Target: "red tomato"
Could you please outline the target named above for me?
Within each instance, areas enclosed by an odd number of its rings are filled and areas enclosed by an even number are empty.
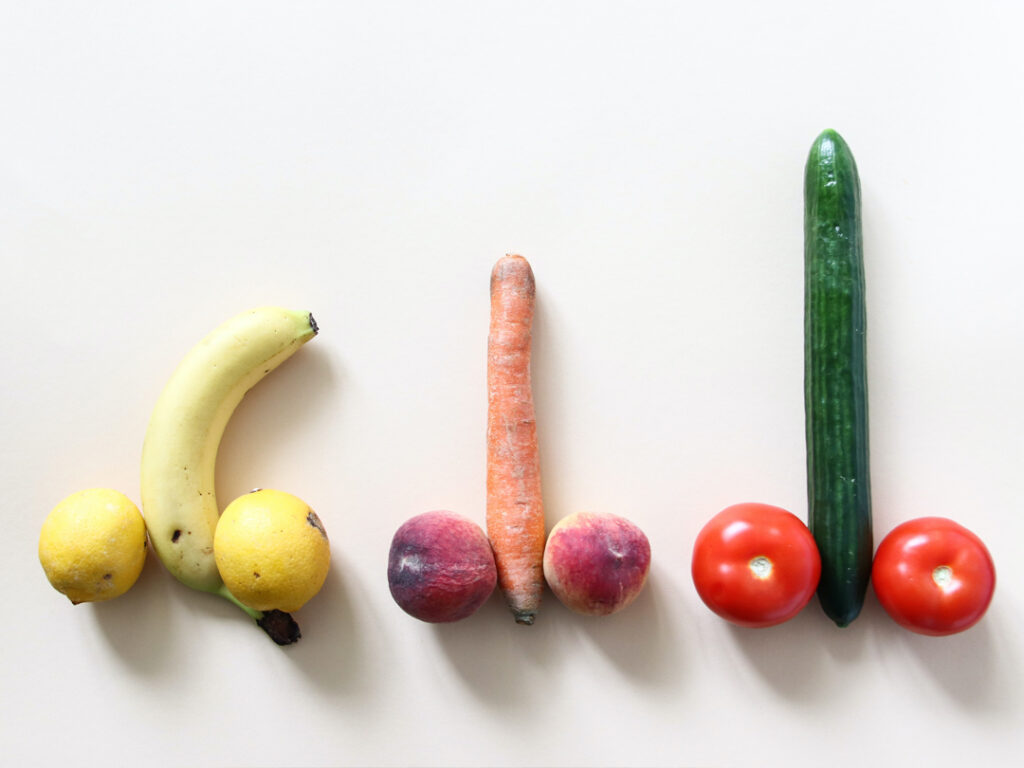
[[[793,514],[778,507],[756,503],[743,503],[726,508],[707,523],[696,538],[692,561],[692,577],[700,597],[711,610],[733,623],[748,627],[765,627],[779,624],[792,618],[808,603],[818,584],[821,568],[817,546],[807,526]]]
[[[951,520],[939,517],[923,517],[902,523],[885,537],[876,551],[872,569],[872,582],[876,595],[886,611],[897,623],[915,632],[936,636],[953,634],[967,629],[979,621],[987,609],[995,589],[995,573],[993,561],[983,542],[972,532]]]

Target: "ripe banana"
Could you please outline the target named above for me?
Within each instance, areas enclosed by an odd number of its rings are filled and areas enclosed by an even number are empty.
[[[215,562],[213,544],[219,513],[215,489],[215,466],[219,445],[228,421],[245,393],[319,331],[311,314],[274,307],[262,307],[237,315],[211,332],[186,355],[166,385],[152,413],[142,450],[141,495],[143,511],[153,548],[169,571],[190,588],[220,595],[244,609],[280,645],[298,640],[298,628],[288,615],[279,611],[259,612],[240,604],[223,585]]]

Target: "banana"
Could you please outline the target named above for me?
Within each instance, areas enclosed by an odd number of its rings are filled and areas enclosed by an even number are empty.
[[[214,557],[214,534],[220,514],[215,489],[215,466],[219,445],[229,419],[247,391],[299,349],[319,331],[311,314],[274,307],[262,307],[237,315],[212,331],[185,356],[167,383],[151,415],[142,450],[141,477],[141,500],[151,544],[168,571],[190,588],[222,596],[242,608],[280,645],[298,640],[298,628],[288,615],[280,611],[258,612],[243,605],[232,596],[221,580]]]

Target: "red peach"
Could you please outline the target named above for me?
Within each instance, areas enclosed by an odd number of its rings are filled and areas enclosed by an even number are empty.
[[[589,615],[607,615],[623,609],[635,599],[644,586],[649,569],[651,556],[649,542],[645,534],[634,524],[624,518],[612,514],[583,512],[570,515],[556,524],[548,536],[543,559],[544,576],[556,597],[574,612]]]
[[[389,588],[395,601],[406,612],[420,620],[433,623],[453,622],[470,616],[488,599],[496,585],[497,571],[490,543],[481,528],[469,519],[448,511],[432,511],[412,517],[396,531],[391,544],[388,567]]]

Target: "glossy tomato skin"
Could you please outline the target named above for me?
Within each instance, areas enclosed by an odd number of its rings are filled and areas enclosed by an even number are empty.
[[[695,541],[692,560],[692,577],[698,593],[707,606],[718,615],[737,625],[756,628],[776,625],[791,619],[809,602],[817,587],[821,571],[821,561],[814,539],[804,522],[791,513],[779,507],[757,503],[743,503],[728,507],[710,520],[699,533]]]
[[[875,593],[886,612],[900,625],[917,633],[934,636],[944,636],[964,631],[980,620],[990,604],[995,588],[995,569],[990,553],[979,537],[954,521],[940,517],[922,517],[899,524],[881,542],[876,552],[872,569],[872,582]]]

